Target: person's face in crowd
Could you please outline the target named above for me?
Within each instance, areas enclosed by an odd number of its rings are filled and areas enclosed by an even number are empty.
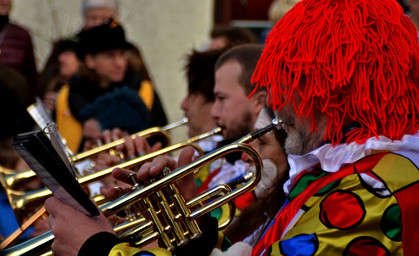
[[[215,119],[211,117],[211,109],[214,102],[207,102],[205,97],[200,93],[193,93],[187,95],[184,99],[181,104],[181,108],[184,112],[185,117],[187,117],[189,121],[188,122],[188,136],[191,137],[196,136],[209,131],[216,127]]]
[[[94,55],[88,54],[85,59],[86,64],[89,69],[95,70],[99,78],[101,87],[107,87],[110,83],[117,82],[121,82],[124,78],[125,74],[127,70],[128,61],[126,51],[122,49],[115,49],[98,53]]]
[[[228,45],[228,39],[225,37],[216,37],[212,39],[211,40],[208,49],[211,50],[222,49]]]
[[[106,22],[114,16],[114,11],[111,9],[103,7],[104,8],[90,8],[85,12],[84,17],[84,29],[88,29],[105,23]]]
[[[287,165],[287,157],[282,147],[276,137],[274,131],[271,131],[256,139],[249,143],[250,146],[257,150],[260,155],[263,159],[269,159],[273,161],[277,168],[279,172],[279,177],[277,178],[282,178],[284,176]],[[259,115],[254,126],[254,130],[258,130],[267,126],[272,123],[272,117],[271,119],[265,111],[266,110],[262,110]],[[251,164],[254,160],[247,155],[243,153],[243,160]]]
[[[101,136],[101,132],[100,123],[96,119],[90,118],[84,122],[83,129],[83,133],[85,141],[84,142],[84,151],[89,150],[98,146],[98,141],[100,140]]]
[[[75,52],[70,50],[68,50],[63,52],[58,56],[59,68],[59,72],[60,76],[67,80],[78,71],[79,65],[79,60]]]
[[[222,134],[225,140],[229,140],[236,139],[249,133],[252,129],[259,112],[264,105],[259,103],[260,98],[256,97],[248,98],[244,88],[240,85],[239,80],[241,72],[241,66],[238,62],[233,60],[225,63],[215,71],[215,88],[214,86],[215,101],[211,110],[211,114],[216,120],[217,126],[222,127]]]
[[[326,129],[326,116],[320,113],[316,116],[314,121],[317,127],[317,131],[311,131],[311,119],[298,115],[295,110],[293,104],[288,102],[283,108],[275,112],[276,117],[284,121],[283,127],[287,133],[287,136],[284,147],[287,154],[299,155],[303,155],[319,147],[324,141],[324,136]],[[295,95],[296,107],[300,103],[301,99],[299,95],[296,92]]]
[[[11,0],[0,0],[0,15],[3,16],[9,15],[8,14],[11,8]]]

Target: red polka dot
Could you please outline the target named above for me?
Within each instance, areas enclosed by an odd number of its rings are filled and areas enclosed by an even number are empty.
[[[358,256],[372,256],[370,255],[379,256],[385,256],[390,255],[390,253],[387,248],[386,248],[377,240],[371,237],[361,237],[354,239],[345,249],[345,250],[343,254],[345,256],[357,255]]]
[[[329,194],[322,202],[320,206],[320,219],[324,225],[330,228],[344,229],[348,229],[358,225],[360,223],[361,223],[365,216],[365,210],[364,205],[361,200],[359,196],[353,193],[346,191],[339,190],[341,191],[335,191]]]

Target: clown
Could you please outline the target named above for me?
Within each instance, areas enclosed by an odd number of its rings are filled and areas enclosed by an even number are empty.
[[[257,242],[249,245],[242,242],[234,245],[226,252],[230,255],[414,255],[419,251],[419,225],[415,218],[419,212],[419,205],[415,197],[419,190],[419,82],[419,48],[416,29],[395,0],[368,1],[364,0],[305,0],[300,2],[279,21],[268,35],[264,51],[251,81],[258,87],[266,87],[269,94],[269,104],[284,123],[283,127],[288,135],[285,148],[289,156],[290,178],[284,185],[287,201],[277,215],[258,230],[259,238]],[[78,230],[86,237],[79,239],[72,238],[71,243],[77,251],[97,250],[104,233],[97,233],[105,231],[110,242],[106,253],[113,255],[141,255],[146,252],[112,238],[108,226],[99,227],[99,223],[104,223],[104,216],[96,218],[76,218],[91,227]],[[174,255],[208,255],[214,246],[223,244],[212,227],[213,221],[203,218],[204,236],[175,251]],[[67,242],[70,235],[61,222],[63,214],[68,215],[69,211],[60,210],[61,204],[55,199],[49,199],[46,204],[56,239],[52,249],[64,253],[69,250]],[[172,167],[189,163],[193,152],[187,148],[179,158],[179,164],[168,158],[159,158],[141,168],[137,174],[138,179],[156,175],[165,165]],[[151,253],[171,255],[168,251],[156,248]],[[224,254],[219,250],[213,250],[214,255]]]

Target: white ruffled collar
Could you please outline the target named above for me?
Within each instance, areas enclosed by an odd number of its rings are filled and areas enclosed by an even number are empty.
[[[290,191],[291,185],[295,179],[302,171],[306,170],[310,171],[315,166],[319,164],[324,171],[331,172],[336,172],[340,169],[342,165],[355,162],[364,157],[371,154],[372,150],[404,151],[412,151],[419,152],[419,132],[413,135],[406,135],[400,140],[392,140],[383,136],[379,136],[379,138],[373,137],[369,139],[363,144],[358,144],[354,142],[347,144],[339,144],[332,147],[331,144],[326,144],[302,156],[292,155],[288,155],[288,160],[290,167],[290,178],[284,185],[284,190],[287,195]]]

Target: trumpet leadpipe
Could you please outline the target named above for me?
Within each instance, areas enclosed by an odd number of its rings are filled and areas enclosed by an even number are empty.
[[[272,118],[271,124],[270,124],[263,128],[257,130],[253,132],[248,134],[249,135],[244,136],[235,142],[242,143],[248,143],[255,139],[259,138],[260,137],[266,133],[271,131],[275,129],[279,130],[284,122],[280,119],[274,118],[273,120]]]

